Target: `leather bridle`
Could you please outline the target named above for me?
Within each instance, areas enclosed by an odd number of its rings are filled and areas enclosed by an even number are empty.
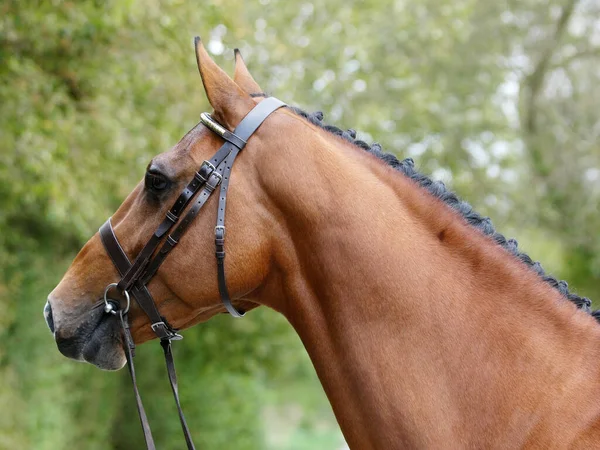
[[[99,230],[102,244],[121,276],[120,282],[108,284],[104,293],[105,312],[119,317],[123,333],[123,344],[145,439],[148,449],[154,450],[155,446],[147,417],[139,394],[133,361],[135,346],[129,329],[128,316],[131,295],[150,320],[152,329],[160,340],[164,353],[168,374],[188,450],[195,448],[180,404],[171,341],[183,339],[161,314],[147,286],[167,256],[176,245],[213,192],[220,186],[215,235],[215,241],[219,291],[222,302],[229,313],[236,318],[245,315],[233,306],[227,287],[224,267],[225,249],[225,211],[231,171],[235,159],[250,137],[270,114],[286,104],[275,98],[269,97],[257,104],[242,120],[232,133],[205,113],[201,114],[201,123],[226,141],[209,160],[204,161],[192,179],[166,214],[165,218],[132,263],[119,243],[109,218]],[[108,296],[113,288],[126,298],[126,307],[121,309],[120,304]],[[182,213],[195,198],[195,202],[181,219]]]

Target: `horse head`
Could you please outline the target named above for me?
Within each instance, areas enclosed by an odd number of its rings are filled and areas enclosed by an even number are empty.
[[[106,286],[119,280],[119,275],[97,232],[83,247],[58,285],[49,296],[44,312],[60,351],[66,356],[92,363],[103,369],[119,369],[125,362],[118,321],[103,312],[103,298]],[[264,281],[269,271],[271,258],[270,235],[278,228],[267,198],[262,190],[257,172],[260,168],[259,158],[278,142],[261,139],[261,129],[248,143],[243,155],[236,162],[234,180],[228,187],[227,216],[227,286],[237,310],[246,311],[257,306],[254,294]],[[214,246],[215,210],[217,206],[217,195],[212,195],[184,235],[182,244],[175,247],[146,286],[155,300],[159,314],[174,329],[184,329],[226,311],[220,297]],[[171,149],[154,157],[147,166],[145,175],[110,219],[113,231],[126,256],[133,261],[164,219],[169,209],[203,164],[223,143],[222,139],[198,123]],[[201,42],[196,40],[196,57],[206,95],[214,110],[212,117],[223,126],[231,130],[263,99],[260,88],[249,73],[240,54],[236,51],[235,77],[231,79],[209,56]],[[130,313],[131,332],[137,344],[155,337],[148,318],[133,301]],[[125,297],[121,294],[119,299],[124,307]],[[264,128],[272,127],[273,123],[266,123]],[[191,208],[189,204],[181,216]],[[268,122],[278,121],[273,116]]]

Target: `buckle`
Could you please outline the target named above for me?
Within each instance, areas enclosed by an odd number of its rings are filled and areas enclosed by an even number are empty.
[[[210,176],[216,169],[214,165],[207,160],[204,160],[200,167],[194,176],[194,179],[197,184],[202,184],[206,182]]]
[[[222,231],[222,237],[219,239],[223,239],[225,236],[225,226],[218,225],[216,226],[215,227],[215,235],[218,236],[218,231]]]
[[[215,187],[219,185],[221,183],[222,179],[222,175],[216,170],[214,170],[211,175],[211,176],[215,176],[218,180],[217,185],[216,183]]]
[[[206,184],[212,194],[212,191],[221,183],[222,179],[222,175],[216,170],[214,170],[211,174]],[[215,178],[216,178],[216,182],[210,182]]]
[[[153,330],[156,334],[156,331],[159,327],[163,329],[167,329],[166,324],[162,321],[154,323],[151,324],[152,331]]]
[[[202,170],[202,168],[206,166],[207,167],[209,168],[209,172],[216,170],[215,166],[207,160],[204,160],[202,164],[201,165],[200,170]]]
[[[152,323],[151,326],[152,329],[157,336],[162,339],[175,340],[180,340],[184,337],[172,330],[164,321],[159,321],[161,322]]]
[[[164,321],[160,321],[160,322],[153,323],[151,324],[151,328],[156,335],[160,338],[169,338],[171,333],[169,328],[167,326]]]

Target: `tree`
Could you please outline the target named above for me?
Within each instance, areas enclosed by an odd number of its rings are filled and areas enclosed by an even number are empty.
[[[149,158],[173,145],[208,107],[197,74],[191,40],[198,30],[221,67],[232,67],[234,46],[240,48],[256,80],[265,91],[307,110],[323,109],[326,121],[355,130],[367,141],[377,140],[400,157],[413,157],[422,171],[441,178],[494,220],[499,230],[523,239],[531,254],[591,298],[600,299],[600,218],[597,207],[600,197],[600,152],[598,148],[599,60],[598,35],[600,6],[589,0],[527,0],[506,3],[466,0],[423,0],[390,2],[331,0],[325,3],[233,0],[208,4],[175,1],[33,2],[6,0],[0,7],[0,269],[0,335],[9,345],[0,350],[0,400],[12,408],[0,416],[0,447],[7,448],[91,448],[142,448],[126,373],[108,374],[63,360],[40,320],[44,298],[65,270],[72,256],[139,181]],[[220,318],[186,333],[185,342],[176,347],[183,403],[195,437],[202,448],[330,448],[339,442],[326,401],[297,338],[282,319],[267,311],[257,311],[239,323]],[[181,442],[175,410],[164,411],[171,400],[158,350],[150,343],[138,349],[141,387],[160,448],[180,448]],[[315,422],[327,424],[320,435]],[[267,386],[278,385],[278,398]]]

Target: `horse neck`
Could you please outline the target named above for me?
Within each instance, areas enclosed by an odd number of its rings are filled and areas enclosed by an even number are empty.
[[[588,400],[598,394],[599,327],[592,318],[577,310],[523,264],[466,223],[449,208],[407,179],[370,155],[315,128],[299,147],[284,143],[262,160],[262,183],[270,199],[274,222],[274,267],[261,292],[260,301],[283,313],[299,334],[313,362],[347,440],[353,448],[444,447],[450,442],[463,442],[485,447],[532,442],[540,444],[572,439],[598,414],[598,406]]]

